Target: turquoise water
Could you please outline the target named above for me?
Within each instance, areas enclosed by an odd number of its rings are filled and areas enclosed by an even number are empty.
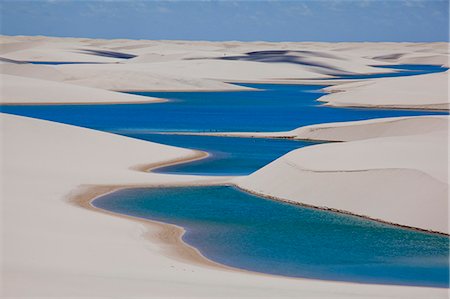
[[[241,192],[232,187],[223,186],[145,189],[126,189],[96,199],[93,203],[96,207],[116,212],[178,225],[187,229],[182,240],[199,249],[203,255],[210,259],[226,265],[242,269],[287,276],[371,283],[448,287],[449,272],[448,251],[449,239],[446,237],[399,228],[356,217],[301,207],[265,199]]]

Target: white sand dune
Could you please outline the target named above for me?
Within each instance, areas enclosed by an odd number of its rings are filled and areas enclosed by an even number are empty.
[[[288,83],[307,83],[306,79],[322,79],[339,74],[358,74],[390,72],[395,70],[377,68],[372,66],[405,63],[432,63],[443,64],[448,57],[444,43],[339,43],[286,42],[282,43],[258,42],[153,41],[120,39],[114,40],[104,40],[73,38],[62,38],[15,36],[0,36],[0,58],[21,61],[90,62],[89,64],[47,66],[46,70],[42,68],[43,79],[52,80],[113,91],[156,91],[167,90],[178,91],[245,90],[245,88],[229,84],[227,82]],[[5,74],[36,78],[37,68],[26,66],[14,66],[8,65],[1,72]],[[425,108],[442,108],[442,103],[427,102]],[[336,84],[340,82],[315,80],[314,84]],[[334,105],[344,105],[341,100],[330,103]],[[412,107],[422,107],[421,103],[411,103]],[[405,108],[409,104],[393,102]],[[369,105],[365,102],[358,103],[362,105]],[[323,98],[329,101],[334,98]]]
[[[4,56],[8,53],[13,52],[15,52],[28,49],[35,47],[37,47],[43,44],[43,42],[37,41],[21,41],[17,40],[17,37],[9,37],[3,36],[0,40],[0,54]]]
[[[69,80],[65,81],[72,84],[92,87],[115,91],[143,91],[187,91],[240,91],[251,90],[251,88],[230,84],[214,80],[191,78],[186,76],[182,77],[170,76],[165,76],[158,74],[153,74],[148,72],[130,71],[120,71],[118,72],[103,72],[98,75],[88,78],[84,75],[82,79]]]
[[[69,47],[70,48],[63,47],[59,48],[56,52],[54,44],[50,44],[45,47],[38,47],[28,48],[21,50],[10,52],[2,55],[2,57],[9,59],[20,61],[40,61],[45,62],[49,61],[54,62],[86,62],[105,63],[109,63],[120,62],[122,59],[94,55],[85,52],[81,49]]]
[[[448,67],[449,67],[449,61],[448,54],[436,55],[429,55],[428,53],[424,53],[421,55],[406,55],[397,60],[399,64],[421,64],[440,65]]]
[[[331,93],[321,97],[319,101],[326,102],[326,105],[349,107],[371,107],[375,108],[380,107],[403,108],[434,109],[443,109],[448,110],[450,106],[448,96],[448,71],[439,73],[404,77],[381,78],[374,80],[370,80],[345,84],[338,84],[324,89]]]
[[[375,119],[368,120],[347,122],[329,123],[307,126],[290,131],[285,135],[298,139],[314,140],[335,141],[352,141],[372,138],[419,135],[437,131],[446,130],[449,124],[449,118],[446,116],[416,116],[412,117],[399,117]]]
[[[392,223],[448,234],[448,170],[445,162],[448,158],[448,117],[413,117],[405,118],[319,125],[302,128],[292,131],[291,137],[325,140],[360,140],[349,142],[317,145],[299,149],[289,153],[247,177],[236,180],[239,186],[252,192],[317,207],[335,209]]]
[[[168,74],[162,71],[160,73],[155,66],[157,64],[105,64],[103,65],[61,65],[54,68],[61,72],[67,78],[66,82],[68,83],[110,90],[131,91],[152,91],[169,90],[173,91],[186,90],[196,91],[221,90],[248,90],[249,88],[228,84],[218,80],[212,80],[204,78],[200,78],[192,75],[193,71],[182,75],[177,69],[172,73]]]
[[[65,75],[53,66],[45,65],[38,65],[26,63],[0,63],[0,74],[10,75],[40,79],[45,80],[56,81],[60,82],[71,78],[69,76]]]
[[[339,52],[350,53],[356,56],[361,56],[375,61],[374,65],[385,64],[427,64],[448,66],[448,43],[443,42],[427,43],[394,43],[365,43],[362,46],[358,43],[337,43],[330,49],[334,52]]]
[[[344,70],[350,72],[366,72],[370,69],[375,72],[379,72],[370,66],[379,64],[384,65],[406,63],[416,63],[449,64],[443,57],[448,57],[448,43],[391,43],[387,42],[369,43],[350,43],[344,42],[336,43],[300,42],[247,42],[227,41],[223,42],[131,40],[122,39],[110,40],[74,38],[61,38],[38,36],[0,36],[0,53],[7,54],[6,58],[22,60],[51,61],[84,61],[77,58],[82,58],[97,62],[118,62],[141,63],[156,62],[161,58],[166,56],[171,57],[175,60],[182,58],[204,57],[245,56],[249,53],[261,51],[286,51],[285,55],[295,56],[312,61],[329,64],[340,63],[345,65]],[[136,57],[128,60],[112,59],[82,52],[83,49],[102,50],[136,55]],[[67,60],[58,60],[62,55],[66,55],[62,58],[74,58]],[[33,52],[40,53],[36,56]]]
[[[0,43],[0,53],[3,58],[20,61],[67,62],[84,62],[107,63],[121,62],[123,60],[121,59],[99,55],[96,55],[88,50],[94,50],[102,51],[102,48],[94,47],[92,46],[88,48],[85,47],[85,43],[83,39],[60,38],[38,37],[13,37],[15,38],[6,37],[8,41]],[[5,37],[1,36],[3,40]]]
[[[412,117],[396,117],[343,122],[327,123],[305,126],[290,131],[280,132],[225,132],[203,133],[179,133],[177,134],[197,135],[220,136],[242,137],[265,138],[289,138],[301,140],[330,141],[352,141],[372,138],[401,136],[418,135],[441,130],[445,130],[449,124],[449,118],[446,116],[414,116]]]
[[[2,164],[2,188],[1,205],[4,212],[2,220],[2,296],[7,297],[60,297],[114,297],[129,298],[134,297],[225,298],[295,298],[301,297],[317,298],[447,298],[447,289],[356,284],[283,278],[232,270],[194,261],[194,257],[174,253],[176,245],[160,238],[168,233],[161,226],[132,221],[124,218],[101,213],[75,206],[68,199],[87,189],[79,186],[94,185],[122,185],[205,184],[223,182],[228,178],[218,178],[154,174],[133,170],[145,164],[150,165],[176,159],[189,158],[196,154],[192,151],[133,139],[87,129],[27,118],[1,114]]]
[[[444,66],[449,67],[448,50],[448,43],[420,43],[418,44],[410,44],[406,47],[400,44],[397,45],[395,51],[391,48],[387,48],[383,54],[379,52],[374,55],[377,55],[370,58],[389,63],[394,62],[398,64],[423,64],[440,65]]]
[[[1,89],[0,92],[0,102],[3,104],[41,104],[46,103],[50,104],[101,103],[135,103],[160,102],[165,100],[156,98],[140,96],[110,91],[106,90],[80,86],[61,82],[46,80],[42,80],[28,77],[0,74]]]
[[[99,65],[93,64],[60,65],[61,66],[47,65],[40,65],[25,63],[2,63],[0,66],[0,74],[10,75],[55,81],[96,88],[114,91],[129,91],[170,90],[174,91],[187,90],[193,91],[196,90],[205,91],[209,90],[213,91],[226,90],[250,90],[251,88],[229,84],[216,80],[200,79],[186,76],[182,77],[174,75],[169,77],[147,71],[145,66],[134,67],[124,64],[103,64]]]
[[[55,68],[69,78],[68,83],[76,84],[111,90],[133,91],[186,90],[201,90],[205,91],[212,90],[247,90],[248,88],[225,83],[229,82],[272,82],[289,78],[323,78],[327,77],[299,67],[295,65],[285,64],[279,64],[273,65],[259,62],[212,60],[179,60],[160,62],[134,64],[133,63],[93,65],[60,65]]]
[[[191,76],[194,74],[200,78],[211,79],[215,79],[225,81],[274,81],[278,79],[301,78],[324,78],[328,77],[293,64],[273,64],[260,62],[244,61],[235,61],[217,60],[203,59],[201,60],[189,60],[175,61],[156,63],[151,63],[148,67],[159,74],[168,75],[180,75]]]

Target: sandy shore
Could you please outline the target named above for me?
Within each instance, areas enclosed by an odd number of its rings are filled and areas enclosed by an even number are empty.
[[[180,234],[175,231],[168,232],[159,225],[147,224],[86,209],[74,207],[72,198],[84,198],[85,202],[103,192],[108,192],[111,186],[159,186],[169,184],[214,184],[228,182],[228,178],[217,178],[167,175],[141,172],[133,168],[137,165],[152,164],[184,157],[188,159],[196,156],[193,151],[171,147],[76,127],[16,116],[2,115],[2,129],[3,185],[2,208],[8,211],[3,220],[3,261],[2,290],[4,296],[71,297],[97,296],[116,297],[151,296],[158,297],[262,297],[271,298],[307,296],[349,298],[377,297],[386,298],[446,298],[446,289],[369,285],[283,278],[229,270],[218,267],[210,267],[192,260],[192,253],[175,259],[171,253],[178,252],[172,242],[178,242]],[[100,189],[88,189],[92,185],[104,187]]]
[[[69,201],[80,207],[98,212],[106,213],[106,214],[127,219],[136,222],[145,226],[148,231],[150,231],[149,227],[153,228],[157,227],[160,231],[157,237],[171,248],[165,252],[170,258],[177,259],[181,259],[186,262],[194,263],[202,266],[213,267],[224,269],[235,270],[212,261],[204,257],[197,249],[182,241],[182,237],[185,233],[185,229],[179,226],[151,220],[116,213],[95,207],[92,202],[98,198],[123,189],[130,188],[135,188],[138,186],[86,186],[79,188],[76,195],[69,198]],[[148,236],[144,235],[151,243],[156,237],[150,233]],[[189,162],[187,161],[181,160],[178,162]]]

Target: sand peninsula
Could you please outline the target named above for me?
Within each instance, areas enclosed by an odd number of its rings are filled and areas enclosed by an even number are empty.
[[[332,298],[447,298],[447,290],[434,288],[358,284],[278,277],[229,269],[204,261],[190,248],[179,242],[179,232],[172,230],[172,239],[167,227],[103,213],[73,203],[74,198],[85,202],[116,187],[224,184],[234,183],[253,192],[291,200],[301,195],[310,197],[308,204],[343,210],[399,224],[448,233],[447,199],[443,197],[448,193],[447,160],[448,117],[417,117],[321,125],[278,134],[279,137],[341,141],[345,142],[313,146],[292,152],[249,176],[236,178],[157,174],[142,171],[156,165],[198,158],[201,153],[77,127],[1,113],[3,234],[2,291],[5,297],[49,296],[132,297],[146,296],[165,297],[254,297],[274,298],[298,296]],[[446,84],[447,72],[415,78],[389,78],[343,84],[338,80],[328,80],[338,74],[386,72],[372,65],[411,64],[435,64],[448,66],[448,43],[268,43],[107,40],[14,36],[2,36],[1,41],[1,100],[3,104],[133,103],[165,100],[126,94],[117,91],[144,90],[245,90],[229,82],[260,82],[299,83],[327,78],[333,92],[322,99],[331,105],[344,106],[448,109]],[[386,196],[386,201],[376,201],[370,196],[361,206],[353,200],[358,188],[341,188],[349,181],[359,180],[367,188],[377,189],[385,180],[401,175],[403,184],[393,184],[372,196]],[[295,182],[301,179],[322,191],[311,195],[311,189],[299,189]],[[26,61],[61,62],[92,62],[88,64],[37,65]],[[429,90],[433,97],[409,97],[416,87]],[[418,186],[432,195],[426,203],[418,190],[406,186]],[[276,187],[280,176],[286,178],[282,189]],[[267,60],[267,55],[275,55],[279,61]],[[372,94],[380,89],[376,98],[365,95]],[[408,202],[396,200],[411,196]]]

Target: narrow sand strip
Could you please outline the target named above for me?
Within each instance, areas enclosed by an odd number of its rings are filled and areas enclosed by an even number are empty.
[[[0,74],[1,89],[0,102],[2,105],[7,104],[77,104],[119,103],[136,103],[163,102],[167,100],[161,99],[134,95],[87,87],[80,86],[61,82],[10,75]]]
[[[281,138],[301,140],[320,141],[352,141],[372,138],[402,136],[417,135],[442,130],[448,127],[449,123],[449,116],[415,116],[411,117],[396,117],[343,122],[329,123],[325,123],[300,127],[291,131],[271,132],[177,132],[169,134],[186,135],[213,136],[253,138]]]
[[[359,82],[344,84],[338,84],[324,89],[331,93],[321,97],[318,100],[326,103],[326,105],[340,107],[358,107],[381,108],[423,109],[449,110],[450,105],[448,95],[448,71],[445,72],[414,76],[386,78],[381,78]]]

